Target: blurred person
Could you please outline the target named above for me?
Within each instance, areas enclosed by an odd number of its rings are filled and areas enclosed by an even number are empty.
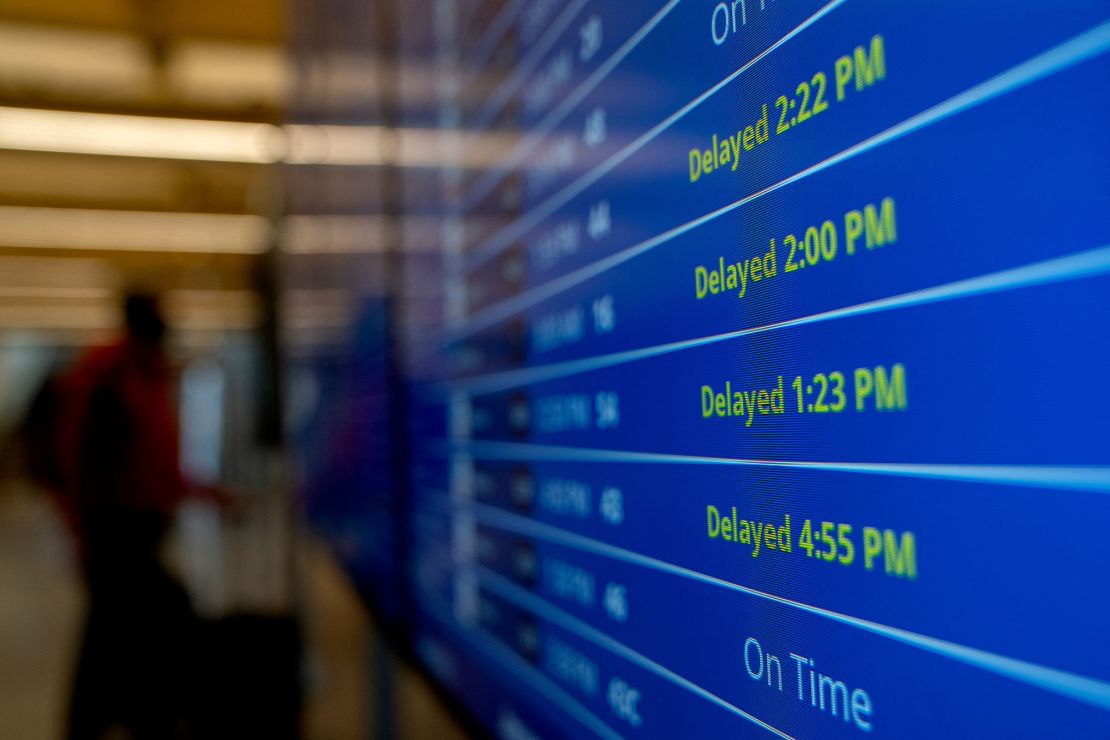
[[[138,739],[183,737],[187,730],[187,689],[190,656],[196,644],[199,625],[183,586],[164,568],[161,549],[178,505],[190,491],[179,466],[178,429],[172,398],[171,373],[163,345],[166,328],[156,296],[132,293],[124,300],[125,330],[117,341],[87,350],[68,371],[52,382],[45,405],[55,421],[39,423],[42,428],[54,427],[55,466],[47,465],[38,451],[38,480],[54,487],[66,519],[75,535],[89,607],[76,666],[69,713],[69,737],[75,740],[119,735]]]

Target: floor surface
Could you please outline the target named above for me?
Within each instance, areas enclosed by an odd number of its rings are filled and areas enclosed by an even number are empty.
[[[47,497],[23,483],[0,483],[0,739],[57,740],[62,737],[71,666],[84,606],[80,584],[76,577],[69,540]],[[395,740],[461,740],[465,736],[418,673],[383,656],[370,619],[323,546],[305,537],[301,550],[301,606],[306,636],[304,737],[308,740],[363,740],[381,737],[380,727],[394,727]],[[391,717],[384,723],[377,682],[384,657],[392,671],[396,699]]]

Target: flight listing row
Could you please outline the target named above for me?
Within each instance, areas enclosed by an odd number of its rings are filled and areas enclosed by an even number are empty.
[[[1008,290],[987,282],[974,293],[950,300],[872,307],[838,315],[590,359],[482,379],[489,387],[425,389],[413,411],[420,434],[449,429],[455,439],[495,440],[602,449],[760,459],[981,464],[1106,464],[1102,434],[1110,400],[1097,391],[1098,379],[1110,373],[1110,349],[1092,328],[1091,318],[1103,311],[1110,282],[1105,250],[1074,257],[1085,276],[1078,279],[1047,281]]]
[[[1007,728],[1012,734],[1064,732],[1091,735],[1106,727],[1110,684],[1098,679],[837,612],[612,548],[589,552],[573,541],[567,546],[542,537],[530,539],[501,524],[486,529],[469,518],[422,512],[420,519],[426,532],[420,546],[420,602],[428,612],[459,628],[461,641],[494,640],[501,649],[516,655],[523,670],[539,674],[620,735],[671,736],[680,731],[734,728],[746,720],[785,734],[927,736],[954,730],[975,734]],[[1023,641],[1055,660],[1050,650],[1063,631],[1025,633]],[[1020,717],[1010,710],[1016,698],[1029,711]],[[926,692],[924,686],[948,687]],[[503,674],[511,661],[501,660]]]
[[[1108,678],[1105,666],[1089,647],[1099,642],[1102,628],[1085,583],[1083,569],[1102,560],[1098,523],[1106,517],[1105,495],[1075,488],[1080,471],[1031,471],[898,466],[866,468],[826,466],[796,467],[720,461],[668,459],[608,462],[584,454],[577,460],[499,463],[479,457],[469,459],[478,479],[500,480],[501,486],[478,482],[471,497],[420,486],[413,494],[418,507],[454,521],[457,529],[430,538],[449,541],[481,563],[590,618],[609,619],[605,582],[618,583],[626,603],[640,603],[641,592],[656,587],[646,573],[630,582],[607,577],[607,557],[628,565],[714,579],[854,617],[1104,679]],[[1036,527],[1053,515],[1068,522],[1068,527]],[[640,610],[636,622],[646,630],[654,612]],[[604,557],[583,572],[582,554]],[[544,556],[550,546],[565,553],[552,560]],[[1024,615],[1020,627],[1006,617],[1014,612]],[[1060,631],[1050,643],[1034,636]],[[1104,486],[1110,474],[1105,467],[1097,473]]]

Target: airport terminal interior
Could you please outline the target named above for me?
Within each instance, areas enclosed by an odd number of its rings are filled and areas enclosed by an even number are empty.
[[[335,740],[785,737],[1110,737],[1110,443],[1110,94],[1110,4],[1105,0],[637,0],[0,0],[0,740]]]
[[[180,510],[165,552],[203,620],[214,622],[245,614],[263,620],[296,617],[302,634],[295,678],[302,688],[300,734],[271,735],[330,740],[377,737],[466,737],[461,725],[418,671],[403,662],[378,636],[374,618],[326,542],[300,521],[292,466],[286,450],[258,430],[265,401],[258,389],[275,359],[264,352],[267,303],[274,299],[265,284],[269,231],[280,215],[284,174],[266,139],[290,118],[297,94],[289,4],[278,0],[154,0],[3,0],[0,4],[0,561],[0,737],[25,740],[68,738],[69,707],[88,598],[82,582],[79,550],[51,491],[29,478],[19,432],[32,402],[50,376],[64,372],[87,347],[111,341],[121,322],[119,306],[125,292],[136,288],[162,296],[174,365],[198,384],[190,400],[182,399],[183,416],[196,415],[193,475],[225,486],[239,507],[232,518],[207,501],[190,501]],[[227,667],[216,660],[200,672],[215,674]],[[119,728],[104,737],[133,737]],[[243,679],[262,680],[264,668]]]

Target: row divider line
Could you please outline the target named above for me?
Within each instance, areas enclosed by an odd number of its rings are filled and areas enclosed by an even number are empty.
[[[516,164],[533,149],[591,92],[611,73],[682,0],[671,0],[638,30],[555,108],[546,115],[535,127],[525,132],[521,140],[506,157],[498,162],[469,190],[463,194],[462,202],[457,209],[457,213],[466,213],[497,185]]]
[[[550,462],[569,462],[708,465],[812,470],[950,480],[1027,487],[1043,487],[1105,494],[1110,492],[1110,466],[1094,465],[1022,465],[986,464],[845,462],[829,461],[801,461],[703,456],[669,453],[598,449],[537,444],[493,441],[453,442],[447,439],[424,438],[423,442],[432,445],[445,455],[470,455],[478,459],[497,460],[528,460]]]
[[[494,47],[497,37],[512,23],[523,8],[527,0],[514,0],[510,3],[506,3],[499,13],[486,29],[478,43],[473,47],[473,51],[466,53],[461,60],[460,87],[466,87],[483,70],[479,67],[487,61]]]
[[[861,303],[752,327],[589,357],[471,377],[442,383],[445,390],[459,390],[477,395],[482,395],[521,386],[582,373],[744,337],[847,318],[1050,284],[1058,282],[1095,277],[1110,272],[1110,243],[1079,252]]]
[[[508,102],[526,82],[544,56],[555,44],[563,32],[587,4],[589,0],[573,0],[552,23],[539,42],[529,50],[511,78],[497,89],[490,97],[490,102],[475,125],[479,129],[486,128]]]

